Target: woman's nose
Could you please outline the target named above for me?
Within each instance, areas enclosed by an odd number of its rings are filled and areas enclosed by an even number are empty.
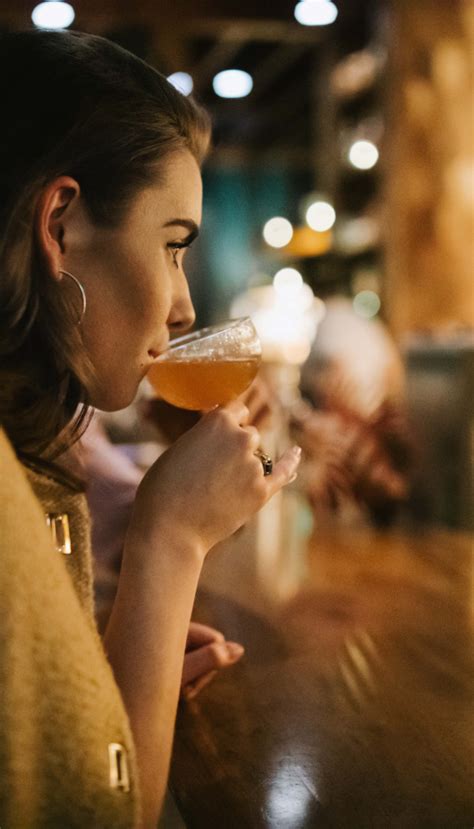
[[[184,333],[191,328],[195,320],[195,314],[193,310],[193,313],[186,316],[178,320],[168,322],[168,327],[171,333]]]
[[[182,296],[174,303],[167,322],[169,331],[173,333],[183,333],[190,329],[194,323],[196,317],[194,307],[188,291],[186,291],[186,294]]]

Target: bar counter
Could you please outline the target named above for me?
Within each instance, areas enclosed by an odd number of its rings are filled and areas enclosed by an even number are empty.
[[[205,565],[193,618],[215,626],[247,648],[241,663],[221,673],[195,700],[180,704],[171,773],[171,790],[188,829],[292,829],[331,827],[354,829],[471,829],[474,825],[474,723],[473,708],[472,543],[468,535],[443,531],[418,532],[316,529],[307,542],[281,538],[273,552],[254,523],[212,552]]]

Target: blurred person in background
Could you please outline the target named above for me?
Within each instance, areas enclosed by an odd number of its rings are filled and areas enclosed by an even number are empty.
[[[366,521],[382,526],[392,523],[409,497],[413,450],[405,409],[403,364],[397,348],[381,321],[358,317],[347,299],[337,298],[327,302],[327,312],[320,325],[308,359],[302,368],[300,388],[303,400],[293,411],[291,425],[293,436],[303,448],[304,458],[299,481],[320,521],[327,520],[332,514],[341,523]]]
[[[0,141],[0,593],[2,616],[0,627],[0,824],[11,829],[110,827],[117,829],[155,828],[165,794],[190,616],[201,570],[209,549],[239,528],[296,474],[300,450],[288,450],[266,478],[257,451],[261,438],[241,400],[207,413],[152,465],[138,486],[124,546],[117,595],[101,642],[93,617],[89,520],[82,482],[63,465],[62,457],[83,431],[91,406],[112,412],[130,405],[143,378],[172,335],[193,325],[194,314],[183,265],[183,255],[199,229],[202,199],[200,165],[207,151],[210,131],[207,116],[143,61],[102,38],[75,32],[29,31],[0,35],[0,79],[3,119]]]

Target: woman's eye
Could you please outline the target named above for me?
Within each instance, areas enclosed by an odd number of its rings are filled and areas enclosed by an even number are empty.
[[[178,259],[177,259],[179,251],[179,248],[169,247],[174,264],[177,268],[179,266]]]
[[[170,250],[174,265],[179,268],[178,256],[179,252],[185,248],[189,247],[189,243],[185,243],[179,242],[181,243],[172,243],[168,244],[168,249]]]

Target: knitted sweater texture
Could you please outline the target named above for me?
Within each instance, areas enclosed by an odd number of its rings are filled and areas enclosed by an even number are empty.
[[[139,801],[136,765],[133,742],[125,709],[93,620],[88,515],[84,495],[62,482],[22,466],[2,430],[0,434],[0,829],[133,829],[139,823]],[[73,552],[67,556],[55,550],[44,513],[68,514]],[[109,746],[121,745],[131,781],[129,791],[114,785]]]

